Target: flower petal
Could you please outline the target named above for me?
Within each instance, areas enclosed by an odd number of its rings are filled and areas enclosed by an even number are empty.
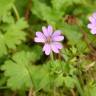
[[[43,33],[41,32],[36,32],[36,36],[39,37],[45,37]]]
[[[58,42],[54,42],[54,44],[58,49],[62,49],[63,48],[62,44]]]
[[[96,28],[95,28],[91,30],[92,35],[93,34],[96,34]]]
[[[57,30],[53,33],[52,37],[61,35],[61,30]]]
[[[53,29],[51,25],[49,25],[48,28],[48,33],[51,37],[53,30]]]
[[[52,50],[56,53],[59,53],[59,51],[55,44],[53,42],[51,45]]]
[[[48,33],[48,29],[46,27],[42,27],[42,30],[44,34],[46,37],[50,36]]]
[[[91,29],[95,27],[96,25],[94,24],[88,24],[88,26],[87,27]]]
[[[36,37],[34,39],[35,42],[38,42],[41,43],[39,42],[44,43],[45,41],[45,39],[44,38]]]
[[[49,55],[51,51],[51,47],[50,44],[45,44],[43,48],[43,51],[45,51],[45,54],[48,55]]]
[[[96,21],[96,19],[92,16],[90,16],[89,19],[90,22],[95,23]]]
[[[64,36],[55,36],[51,38],[53,39],[51,40],[56,41],[62,41],[64,38]]]
[[[96,20],[96,11],[94,14],[93,12],[93,16]]]

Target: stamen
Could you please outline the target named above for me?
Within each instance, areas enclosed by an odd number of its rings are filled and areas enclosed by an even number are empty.
[[[47,36],[46,43],[50,43],[52,40],[50,35],[48,38]]]

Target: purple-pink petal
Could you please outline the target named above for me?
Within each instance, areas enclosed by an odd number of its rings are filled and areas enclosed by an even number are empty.
[[[60,30],[56,30],[52,35],[52,37],[56,36],[61,35],[61,31]]]
[[[45,27],[42,27],[42,30],[45,36],[48,37],[49,36],[48,31],[49,30]]]
[[[39,43],[42,42],[40,43],[45,43],[45,39],[44,38],[36,37],[35,37],[34,41]]]
[[[53,52],[58,53],[59,53],[59,50],[53,42],[51,45],[51,47],[53,51]]]
[[[58,42],[54,42],[54,46],[55,44],[56,48],[61,49],[63,48],[62,44]]]
[[[94,24],[88,24],[88,26],[87,27],[91,29],[95,27],[96,25]]]
[[[90,22],[87,27],[90,29],[91,29],[91,33],[94,34],[96,34],[96,13],[93,13],[93,15],[89,17],[89,20]]]
[[[95,28],[91,30],[92,35],[93,34],[96,34],[96,28]]]
[[[95,23],[96,21],[96,19],[92,16],[90,16],[89,19],[90,22]]]
[[[55,36],[51,38],[53,39],[51,40],[56,41],[62,41],[64,38],[64,36]]]
[[[93,13],[93,16],[96,20],[96,13]]]
[[[51,37],[53,30],[53,29],[51,25],[49,25],[48,28],[48,33]]]
[[[36,32],[36,36],[39,38],[41,38],[45,40],[46,40],[46,38],[42,32]]]
[[[50,44],[45,44],[43,48],[43,51],[45,51],[45,54],[48,55],[49,55],[51,51],[51,47]]]

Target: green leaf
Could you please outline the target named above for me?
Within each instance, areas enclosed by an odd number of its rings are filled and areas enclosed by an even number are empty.
[[[65,8],[65,3],[67,6],[66,1],[67,0],[51,0],[52,6],[55,12],[57,12],[57,14],[60,14],[58,15],[62,17],[64,15],[66,7]]]
[[[0,17],[7,13],[7,12],[12,6],[14,2],[14,0],[0,0]]]
[[[15,20],[14,22],[14,18],[11,14],[11,12],[8,13],[2,16],[2,21],[3,23],[14,24]],[[2,25],[1,24],[1,26],[2,26]],[[2,29],[3,29],[3,28],[2,27]]]
[[[31,47],[23,43],[24,44],[22,44],[17,48],[20,50],[24,49],[22,50],[26,51],[30,51],[31,55],[31,60],[32,62],[36,62],[36,61],[40,60],[40,59],[42,56],[43,51],[42,50],[41,46],[38,45],[32,46]]]
[[[78,50],[79,53],[88,52],[89,50],[87,45],[86,42],[85,42],[82,40],[80,40],[78,44],[76,46]]]
[[[42,20],[46,21],[50,24],[51,24],[55,25],[57,21],[61,19],[61,17],[62,16],[58,15],[59,14],[55,11],[49,6],[45,3],[41,2],[38,0],[33,0],[33,5],[31,10],[33,14],[34,14]],[[38,6],[38,7],[37,8],[37,6]]]
[[[6,54],[7,54],[7,49],[4,43],[4,37],[1,33],[0,35],[0,57]]]
[[[18,45],[22,43],[23,40],[24,42],[26,38],[26,34],[23,30],[28,27],[28,25],[24,19],[22,18],[23,19],[19,19],[16,23],[8,24],[10,25],[6,28],[5,33],[0,33],[0,51],[1,49],[0,56],[3,56],[1,55],[6,54],[6,45],[8,48],[15,49],[16,47],[16,45]]]
[[[34,69],[37,69],[33,72],[32,73],[33,80],[34,84],[35,90],[38,91],[41,89],[46,90],[46,91],[50,90],[50,82],[52,81],[49,81],[53,78],[50,77],[49,69],[49,65],[47,63],[46,65],[38,66]]]
[[[4,75],[5,73],[5,77],[6,75],[8,77],[7,86],[14,90],[23,88],[24,87],[25,88],[31,86],[32,88],[32,82],[29,71],[28,71],[31,67],[27,65],[29,65],[31,60],[30,55],[30,53],[28,52],[21,51],[23,52],[19,52],[15,54],[12,58],[12,60],[7,60],[4,64],[1,69],[5,71]]]
[[[53,6],[53,8],[58,9],[56,10],[60,10],[66,1],[67,0],[51,0],[51,2]]]
[[[64,81],[64,77],[63,74],[60,74],[55,80],[55,85],[56,87],[60,87],[63,86]]]
[[[43,52],[42,51],[41,47],[36,45],[36,47],[35,45],[32,49],[32,61],[35,62],[35,61],[40,59],[42,55]]]
[[[94,83],[93,82],[94,81],[89,82],[85,87],[84,92],[84,96],[96,96],[96,84]]]
[[[75,84],[75,79],[69,76],[65,76],[67,77],[64,77],[65,86],[69,88],[74,88]]]
[[[85,0],[69,0],[71,1],[67,0],[51,0],[53,7],[54,8],[57,10],[59,10],[61,12],[62,7],[64,10],[64,6],[66,9],[66,4],[67,6],[74,3],[78,3],[76,4],[83,2]]]
[[[8,30],[7,31],[4,35],[5,44],[9,47],[7,48],[15,48],[17,44],[18,45],[22,43],[21,42],[25,40],[26,33],[25,35],[24,31],[21,31],[29,26],[27,24],[24,20],[25,19],[20,19],[20,20],[16,22],[17,23],[13,25],[13,24],[9,26]]]
[[[24,89],[32,87],[33,88],[37,91],[41,89],[45,89],[44,90],[51,88],[48,86],[50,86],[49,71],[49,66],[48,64],[41,66],[36,66],[31,64],[31,61],[33,61],[32,58],[32,54],[33,56],[32,52],[28,52],[23,51],[19,52],[16,52],[18,53],[14,54],[11,60],[7,60],[1,68],[4,72],[5,77],[9,78],[8,79],[7,82],[7,86],[14,90],[19,89],[26,88]]]
[[[68,38],[69,42],[68,43],[73,45],[78,43],[81,39],[82,37],[82,33],[80,32],[80,28],[75,25],[69,25],[65,23],[63,24],[61,29],[63,30],[63,34]]]

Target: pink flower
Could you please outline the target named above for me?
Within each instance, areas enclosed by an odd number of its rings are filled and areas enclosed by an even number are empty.
[[[40,43],[44,43],[43,51],[45,51],[45,54],[48,55],[52,52],[50,51],[56,52],[54,53],[59,53],[59,50],[63,48],[62,44],[59,42],[62,41],[64,38],[65,37],[61,35],[61,31],[60,30],[56,30],[54,33],[53,30],[52,26],[49,25],[46,29],[46,27],[42,27],[42,31],[44,32],[36,32],[36,36],[34,40],[36,42]]]
[[[93,15],[89,17],[90,24],[88,24],[88,28],[91,29],[91,33],[94,34],[96,34],[96,13],[93,13]]]

